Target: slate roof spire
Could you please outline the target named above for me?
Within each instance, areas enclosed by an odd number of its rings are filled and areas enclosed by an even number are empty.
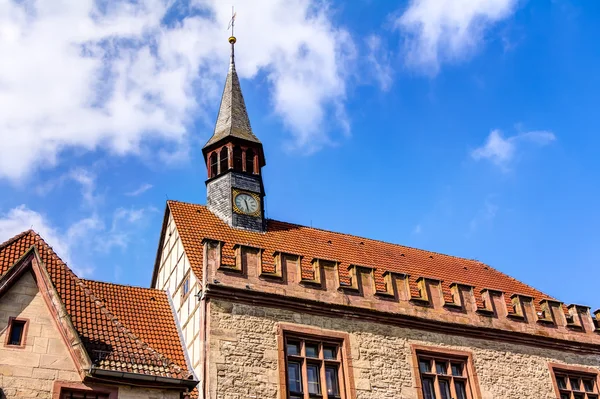
[[[204,149],[226,138],[236,138],[260,144],[260,140],[253,134],[246,108],[235,66],[235,61],[234,46],[236,42],[236,38],[232,36],[228,39],[231,46],[231,52],[229,69],[225,84],[215,128],[213,135],[204,146]]]

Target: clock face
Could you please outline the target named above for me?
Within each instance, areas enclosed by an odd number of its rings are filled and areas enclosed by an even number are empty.
[[[252,196],[245,193],[241,193],[236,195],[234,200],[236,206],[242,213],[252,215],[257,213],[259,209],[259,205],[257,200]]]

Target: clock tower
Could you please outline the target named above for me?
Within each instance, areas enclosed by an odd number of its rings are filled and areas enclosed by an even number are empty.
[[[228,39],[231,46],[231,55],[229,68],[213,135],[203,147],[203,153],[208,172],[207,187],[207,208],[232,227],[259,232],[263,232],[265,228],[264,209],[264,188],[261,175],[262,167],[266,165],[262,144],[252,131],[235,66],[234,49],[236,38],[232,36]]]

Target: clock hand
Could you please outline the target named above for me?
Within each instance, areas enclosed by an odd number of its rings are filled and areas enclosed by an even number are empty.
[[[246,199],[244,199],[244,202],[246,206],[246,211],[249,211],[249,206]]]

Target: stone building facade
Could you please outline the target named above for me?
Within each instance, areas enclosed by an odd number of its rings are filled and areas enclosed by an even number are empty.
[[[235,222],[244,218],[264,218],[264,193],[261,170],[265,163],[262,145],[251,129],[233,59],[235,38],[231,38],[232,58],[215,132],[203,150],[208,171],[206,206],[168,200],[151,286],[167,291],[175,305],[192,366],[199,381],[198,397],[209,399],[271,398],[276,399],[320,398],[355,399],[521,399],[526,398],[599,399],[600,365],[600,314],[582,305],[567,305],[480,262],[354,236],[265,219],[257,224]],[[258,184],[254,189],[214,183],[232,180],[240,175]]]

